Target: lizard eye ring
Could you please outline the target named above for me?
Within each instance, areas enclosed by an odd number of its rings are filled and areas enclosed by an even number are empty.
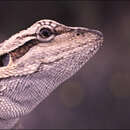
[[[49,26],[45,26],[37,30],[36,35],[37,33],[37,38],[38,40],[43,42],[47,42],[53,39],[54,37],[54,33],[52,29],[52,28],[49,27]]]

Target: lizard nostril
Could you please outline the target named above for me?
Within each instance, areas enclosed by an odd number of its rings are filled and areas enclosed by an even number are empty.
[[[83,34],[87,32],[86,31],[82,29],[77,29],[76,34],[76,36],[85,35]]]
[[[75,34],[78,36],[81,34],[78,32]]]

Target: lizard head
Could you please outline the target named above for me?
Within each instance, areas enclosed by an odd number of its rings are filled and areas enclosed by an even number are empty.
[[[95,54],[102,44],[103,40],[102,32],[81,27],[69,27],[51,20],[42,20],[37,22],[27,29],[20,32],[14,35],[0,45],[0,94],[2,95],[0,98],[0,118],[5,119],[11,119],[20,117],[28,113],[34,109],[42,100],[60,84],[64,81],[70,77],[75,73]]]
[[[49,69],[52,70],[58,68],[56,72],[61,72],[68,73],[73,71],[75,72],[81,68],[97,51],[100,47],[102,45],[103,39],[102,33],[98,31],[89,29],[88,28],[78,27],[70,27],[51,20],[40,20],[27,29],[20,32],[14,35],[10,38],[2,43],[0,46],[0,78],[4,78],[14,76],[19,76],[26,75],[40,71],[45,70],[49,71]]]

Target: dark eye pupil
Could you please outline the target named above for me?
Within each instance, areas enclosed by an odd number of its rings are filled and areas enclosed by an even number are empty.
[[[40,30],[40,35],[43,37],[48,37],[52,35],[52,31],[48,28],[44,28]]]

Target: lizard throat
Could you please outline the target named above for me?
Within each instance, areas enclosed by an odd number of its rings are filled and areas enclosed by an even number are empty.
[[[10,57],[12,61],[14,61],[19,58],[25,55],[31,48],[37,44],[38,44],[38,41],[34,39],[32,40],[31,40],[27,42],[23,45],[10,52],[5,54],[1,56],[0,57],[0,67],[3,67],[8,65],[10,61]]]

